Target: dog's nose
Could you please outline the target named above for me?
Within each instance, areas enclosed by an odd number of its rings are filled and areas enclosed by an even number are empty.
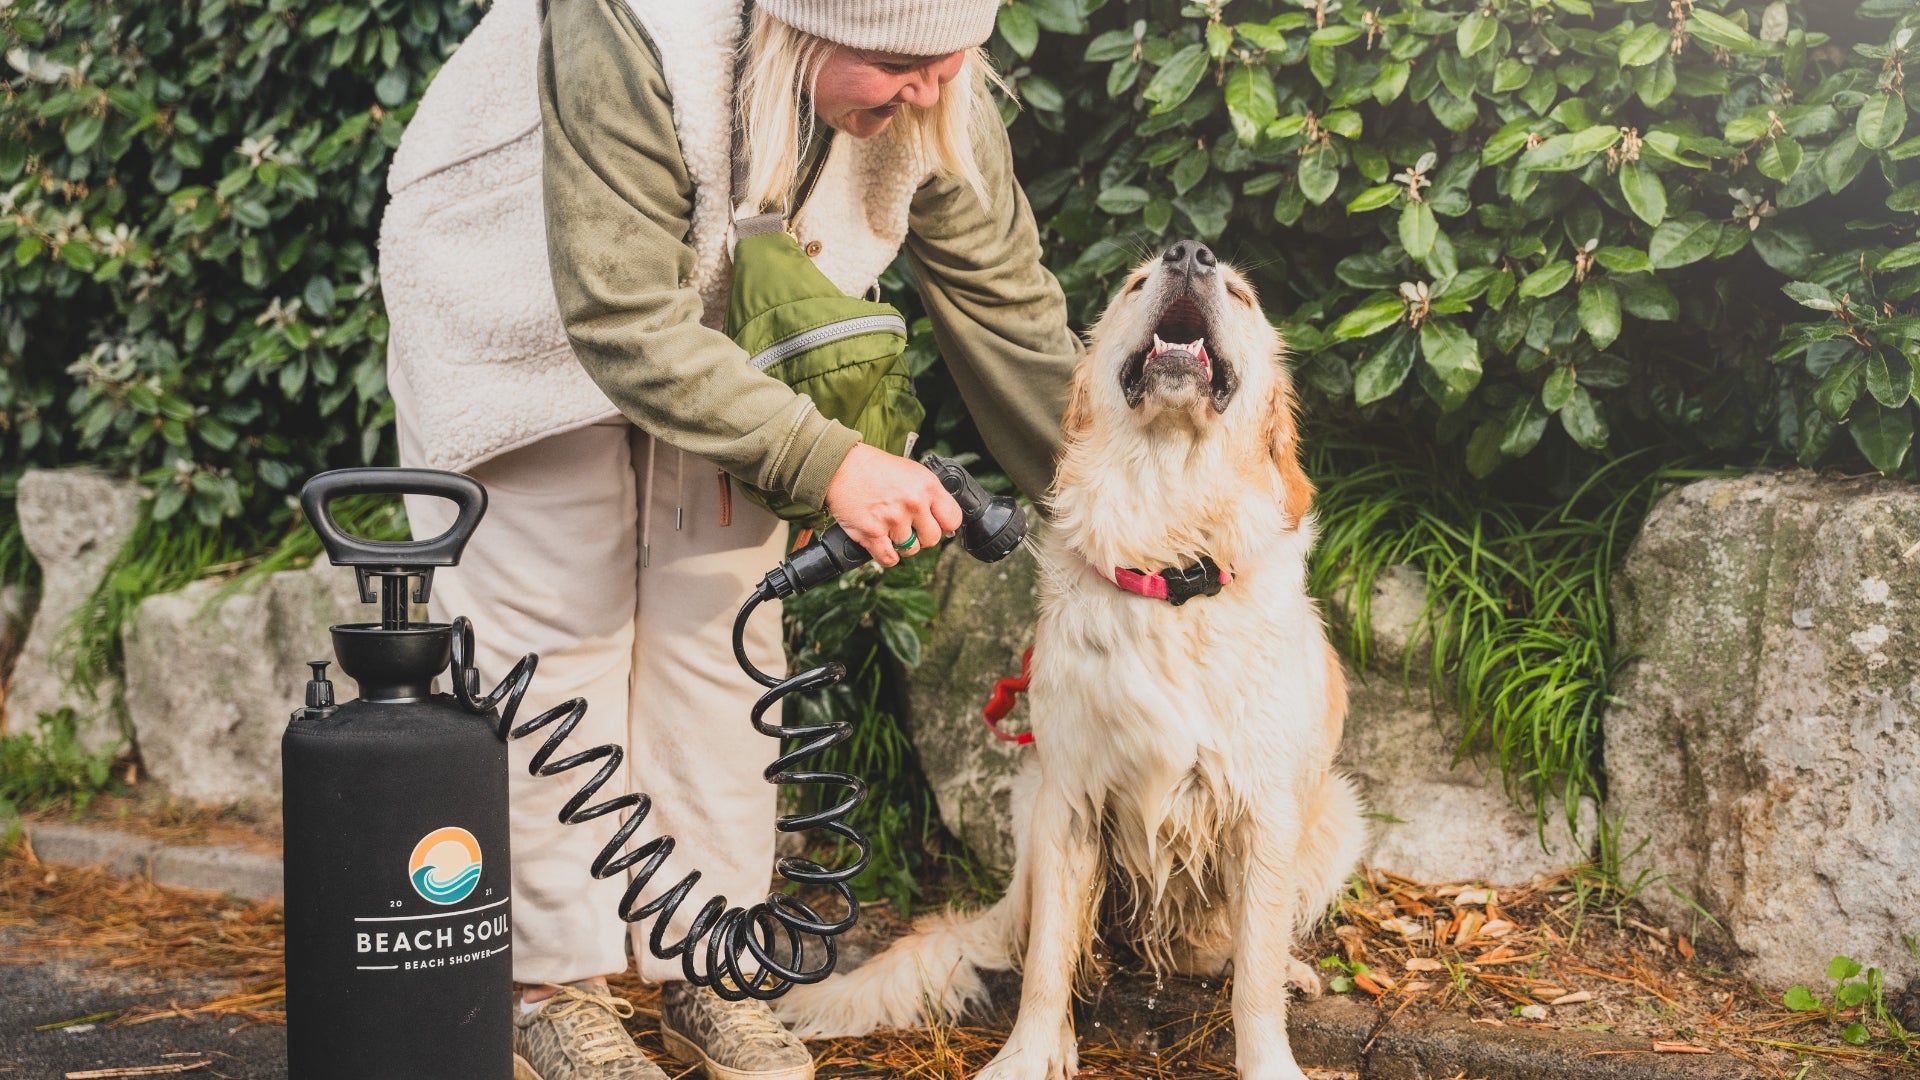
[[[1169,270],[1186,274],[1211,272],[1217,263],[1216,255],[1206,246],[1196,241],[1182,240],[1174,243],[1164,252],[1163,259]]]

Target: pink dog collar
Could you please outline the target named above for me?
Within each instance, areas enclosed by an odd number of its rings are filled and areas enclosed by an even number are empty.
[[[1195,597],[1216,595],[1231,579],[1230,573],[1222,569],[1209,557],[1203,556],[1197,564],[1182,568],[1170,568],[1151,574],[1133,568],[1115,567],[1110,578],[1115,585],[1124,590],[1151,598],[1167,600],[1176,607]]]

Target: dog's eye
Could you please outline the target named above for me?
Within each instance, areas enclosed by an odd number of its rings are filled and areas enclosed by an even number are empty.
[[[1125,291],[1129,294],[1139,291],[1146,283],[1147,279],[1144,275],[1134,279],[1127,287]]]
[[[1249,307],[1254,307],[1254,301],[1250,293],[1236,285],[1229,284],[1227,288],[1228,293],[1236,300]]]

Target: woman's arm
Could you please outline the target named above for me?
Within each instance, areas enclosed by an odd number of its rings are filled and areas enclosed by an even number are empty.
[[[829,482],[860,437],[856,431],[821,416],[807,397],[751,367],[743,351],[724,335],[701,324],[702,300],[688,282],[695,259],[689,241],[693,191],[674,130],[670,97],[653,47],[621,0],[549,0],[538,75],[545,144],[544,191],[549,253],[559,306],[575,351],[588,373],[616,406],[640,428],[764,488],[785,491],[809,506],[824,506]]]
[[[991,97],[983,91],[973,120],[974,147],[989,198],[983,202],[961,179],[940,175],[923,184],[912,204],[906,251],[941,352],[989,450],[1019,488],[1039,501],[1051,483],[1071,375],[1083,345],[1068,325],[1065,300],[1059,284],[1042,263],[1037,227],[1030,207],[1013,172],[1010,144]]]

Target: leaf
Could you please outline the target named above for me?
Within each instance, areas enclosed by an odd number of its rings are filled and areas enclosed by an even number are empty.
[[[1836,982],[1841,982],[1853,978],[1861,972],[1862,968],[1858,962],[1844,955],[1836,955],[1830,961],[1827,971],[1827,979]]]
[[[1653,63],[1667,53],[1670,35],[1665,27],[1651,23],[1637,27],[1626,36],[1621,45],[1618,55],[1618,61],[1622,67],[1638,67]]]
[[[1765,147],[1755,160],[1756,168],[1764,175],[1772,179],[1784,182],[1792,178],[1799,169],[1804,157],[1803,150],[1798,142],[1785,136],[1778,136]]]
[[[57,255],[70,266],[83,272],[90,272],[97,266],[97,254],[83,242],[75,240],[61,245]]]
[[[1499,26],[1497,18],[1489,15],[1482,9],[1475,9],[1466,16],[1456,32],[1456,43],[1460,57],[1471,57],[1493,43],[1498,36]]]
[[[1089,62],[1104,62],[1131,58],[1136,44],[1136,39],[1129,29],[1114,29],[1096,36],[1089,43],[1082,57]]]
[[[1782,292],[1801,305],[1812,309],[1832,313],[1837,312],[1842,308],[1839,300],[1825,287],[1812,282],[1796,281],[1782,286]]]
[[[1478,343],[1467,330],[1448,320],[1429,320],[1420,328],[1420,344],[1428,367],[1451,389],[1462,393],[1472,390],[1479,382],[1482,372]]]
[[[879,635],[890,652],[904,665],[910,668],[918,666],[921,658],[921,643],[915,628],[907,622],[892,619],[879,622]]]
[[[1603,449],[1611,433],[1602,407],[1586,388],[1576,386],[1571,400],[1559,413],[1564,428],[1578,445],[1591,450]]]
[[[1598,265],[1617,273],[1629,273],[1649,271],[1653,268],[1648,254],[1638,249],[1616,246],[1607,246],[1596,249],[1592,254],[1593,259]]]
[[[1398,231],[1401,244],[1411,258],[1418,260],[1425,259],[1433,249],[1435,239],[1438,233],[1438,226],[1431,206],[1425,203],[1415,203],[1409,202],[1402,210],[1399,220]]]
[[[1339,181],[1339,168],[1333,151],[1324,148],[1307,154],[1300,160],[1299,183],[1302,192],[1308,200],[1317,205],[1324,203],[1337,189]]]
[[[1277,99],[1271,71],[1263,65],[1237,64],[1229,68],[1224,87],[1224,94],[1233,128],[1242,143],[1251,146],[1256,143],[1265,129],[1277,119]]]
[[[1865,1046],[1870,1040],[1870,1033],[1864,1024],[1856,1021],[1845,1026],[1840,1033],[1840,1037],[1847,1043],[1857,1046]],[[1859,438],[1856,431],[1855,439],[1857,443]],[[1882,471],[1892,471],[1890,468]]]
[[[1915,242],[1892,250],[1881,256],[1874,266],[1875,272],[1890,272],[1920,264],[1920,242]]]
[[[1482,165],[1494,165],[1506,160],[1524,149],[1537,121],[1523,118],[1506,123],[1488,139],[1481,153]]]
[[[1130,185],[1117,185],[1101,191],[1095,200],[1096,205],[1104,212],[1118,216],[1131,214],[1139,211],[1147,205],[1151,197],[1145,189]]]
[[[1185,101],[1196,87],[1208,64],[1204,47],[1198,44],[1191,44],[1176,52],[1155,74],[1144,91],[1145,98],[1156,105],[1150,112],[1155,115],[1167,112]]]
[[[1548,264],[1530,273],[1519,283],[1518,294],[1523,299],[1537,298],[1551,295],[1563,287],[1573,276],[1575,269],[1572,261],[1560,260]]]
[[[1755,250],[1766,263],[1775,270],[1791,277],[1800,277],[1812,273],[1812,261],[1816,253],[1816,245],[1809,231],[1795,226],[1777,226],[1769,224],[1763,226],[1751,236]]]
[[[1065,97],[1052,81],[1036,73],[1030,73],[1020,79],[1017,89],[1018,95],[1024,102],[1041,111],[1059,113],[1065,109]]]
[[[1493,81],[1493,91],[1497,94],[1507,93],[1525,86],[1531,80],[1534,69],[1522,61],[1509,57],[1501,60],[1496,66]]]
[[[1197,147],[1188,151],[1176,164],[1171,173],[1176,195],[1185,195],[1204,178],[1210,164],[1209,154],[1204,150]]]
[[[1334,340],[1346,340],[1370,336],[1380,332],[1401,321],[1405,314],[1405,304],[1397,298],[1381,298],[1356,308],[1346,314],[1335,324],[1330,333]]]
[[[1813,389],[1812,398],[1817,408],[1831,420],[1838,422],[1845,418],[1859,395],[1862,388],[1865,359],[1864,354],[1856,354],[1835,364]]]
[[[1766,45],[1754,38],[1737,23],[1713,12],[1696,7],[1688,13],[1689,26],[1695,38],[1706,43],[1740,53],[1753,53],[1774,51]]]
[[[1863,399],[1854,407],[1847,429],[1860,452],[1876,470],[1890,474],[1899,470],[1911,446],[1914,432],[1912,410],[1905,407],[1890,409],[1868,399]],[[1856,974],[1859,966],[1848,959]],[[1846,957],[1835,958],[1836,965]]]
[[[1823,151],[1817,164],[1820,177],[1826,183],[1829,194],[1838,194],[1851,184],[1860,173],[1871,156],[1869,152],[1858,139],[1855,131],[1850,130],[1841,134]]]
[[[1417,352],[1415,337],[1407,327],[1398,330],[1365,361],[1355,373],[1353,392],[1355,405],[1363,406],[1388,397],[1401,386],[1412,369]]]
[[[1581,284],[1578,297],[1578,313],[1581,324],[1597,348],[1604,349],[1611,345],[1619,336],[1622,326],[1621,308],[1618,294],[1609,278],[1590,278]]]
[[[1622,163],[1619,173],[1619,183],[1623,195],[1634,214],[1650,226],[1660,226],[1665,218],[1667,206],[1666,192],[1659,175],[1638,161]]]
[[[1711,255],[1720,239],[1721,224],[1697,212],[1690,212],[1679,217],[1665,222],[1656,229],[1649,245],[1649,257],[1655,269],[1670,269],[1690,264]]]
[[[1515,403],[1508,413],[1505,431],[1500,446],[1501,453],[1511,457],[1518,457],[1529,453],[1538,443],[1544,433],[1551,414],[1535,396],[1526,396]]]
[[[1333,47],[1349,43],[1361,37],[1364,31],[1358,26],[1340,24],[1317,29],[1309,38],[1310,45],[1322,47]]]
[[[391,67],[375,82],[375,94],[380,103],[389,108],[396,108],[405,102],[408,96],[409,80],[407,70],[397,67]]]
[[[1032,10],[1024,3],[1016,1],[1000,7],[996,19],[996,26],[1003,40],[1022,59],[1030,59],[1037,45],[1039,38],[1039,28]]]
[[[1856,119],[1856,132],[1859,143],[1867,149],[1885,149],[1898,141],[1905,128],[1907,107],[1901,96],[1890,91],[1872,94],[1861,107]]]
[[[65,144],[70,154],[78,155],[83,153],[97,142],[104,128],[104,115],[89,113],[82,116],[71,124],[65,131]]]
[[[1353,199],[1346,206],[1348,213],[1359,213],[1389,205],[1397,198],[1404,189],[1399,184],[1384,184],[1369,189]]]
[[[1559,366],[1548,376],[1541,389],[1540,400],[1546,409],[1557,412],[1571,403],[1578,384],[1576,370],[1570,366]]]
[[[1622,136],[1621,128],[1613,125],[1598,124],[1588,126],[1579,131],[1555,135],[1521,156],[1520,166],[1537,171],[1569,171],[1582,168],[1593,155],[1614,145]]]

